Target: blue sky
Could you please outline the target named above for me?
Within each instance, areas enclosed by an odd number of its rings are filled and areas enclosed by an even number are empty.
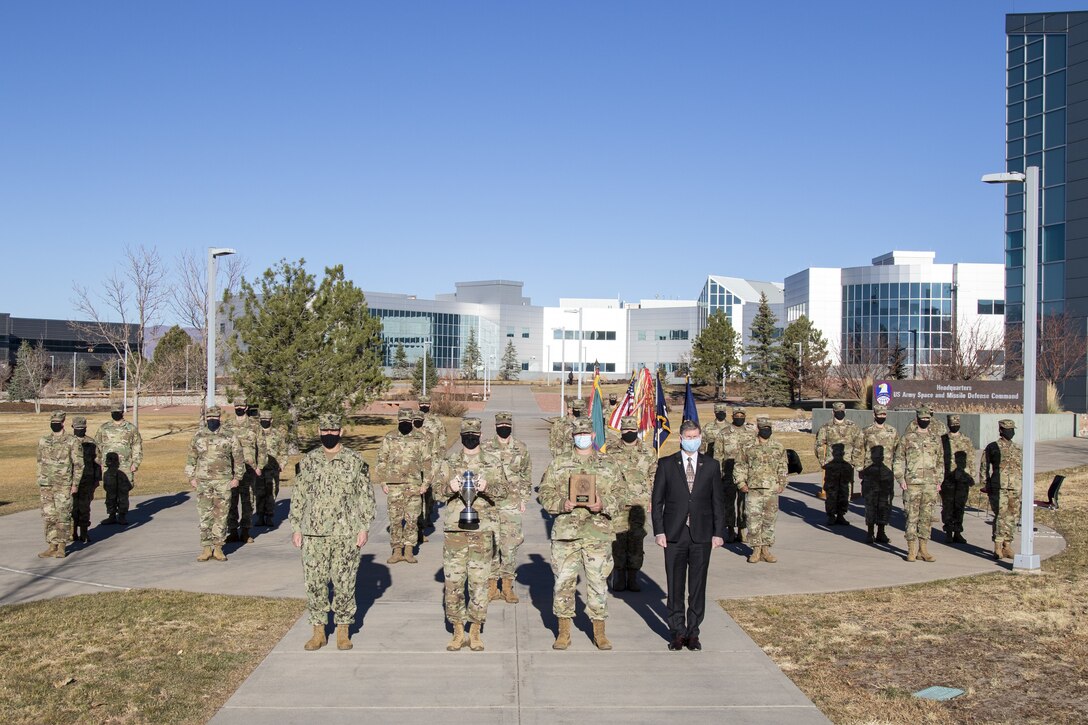
[[[124,244],[155,246],[168,261],[182,250],[231,245],[245,255],[253,276],[280,258],[306,258],[312,271],[339,262],[361,288],[433,296],[463,279],[521,279],[534,303],[554,305],[560,296],[696,297],[707,273],[779,280],[808,266],[854,266],[890,249],[935,249],[940,261],[1002,261],[1002,192],[979,182],[980,174],[1003,168],[1004,14],[1078,9],[1074,3],[983,0],[875,2],[333,2],[232,2],[4,3],[0,10],[0,237],[5,270],[0,309],[21,316],[71,318],[73,281],[90,284],[112,272]]]

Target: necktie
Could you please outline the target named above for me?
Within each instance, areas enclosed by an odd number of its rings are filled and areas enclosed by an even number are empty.
[[[690,493],[692,490],[695,477],[695,472],[692,465],[691,457],[686,457],[686,473],[687,485]]]

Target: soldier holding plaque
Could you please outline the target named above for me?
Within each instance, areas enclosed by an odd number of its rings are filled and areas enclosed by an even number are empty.
[[[482,449],[480,443],[482,428],[480,418],[464,418],[461,422],[461,447],[447,456],[441,464],[437,479],[445,489],[435,493],[447,501],[443,558],[446,616],[453,628],[453,637],[447,647],[448,651],[459,651],[465,644],[465,621],[469,622],[468,645],[473,652],[484,650],[481,633],[489,602],[488,583],[491,573],[496,527],[495,501],[503,499],[508,493],[501,460],[493,454]],[[466,583],[468,590],[468,602],[466,607]]]
[[[580,570],[584,570],[587,584],[586,608],[592,622],[594,643],[601,650],[612,649],[605,633],[605,620],[607,616],[607,579],[613,568],[612,544],[613,536],[612,519],[620,510],[621,474],[614,464],[596,452],[592,445],[593,430],[591,421],[579,417],[572,425],[573,451],[555,456],[545,473],[539,488],[539,500],[544,509],[555,516],[552,528],[552,565],[555,576],[553,612],[558,619],[559,630],[553,649],[566,649],[570,646],[572,621],[575,613],[575,591]]]

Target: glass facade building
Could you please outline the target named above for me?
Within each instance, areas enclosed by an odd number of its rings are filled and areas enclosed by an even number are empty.
[[[887,352],[897,348],[905,351],[908,364],[927,365],[934,357],[935,352],[951,350],[953,319],[953,292],[951,283],[923,282],[882,282],[844,285],[842,289],[842,359],[848,363],[859,363],[873,351]]]

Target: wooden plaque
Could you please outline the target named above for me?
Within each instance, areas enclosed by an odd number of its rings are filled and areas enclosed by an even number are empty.
[[[589,507],[596,499],[596,483],[594,474],[572,474],[569,479],[569,499],[574,502],[575,506]]]

